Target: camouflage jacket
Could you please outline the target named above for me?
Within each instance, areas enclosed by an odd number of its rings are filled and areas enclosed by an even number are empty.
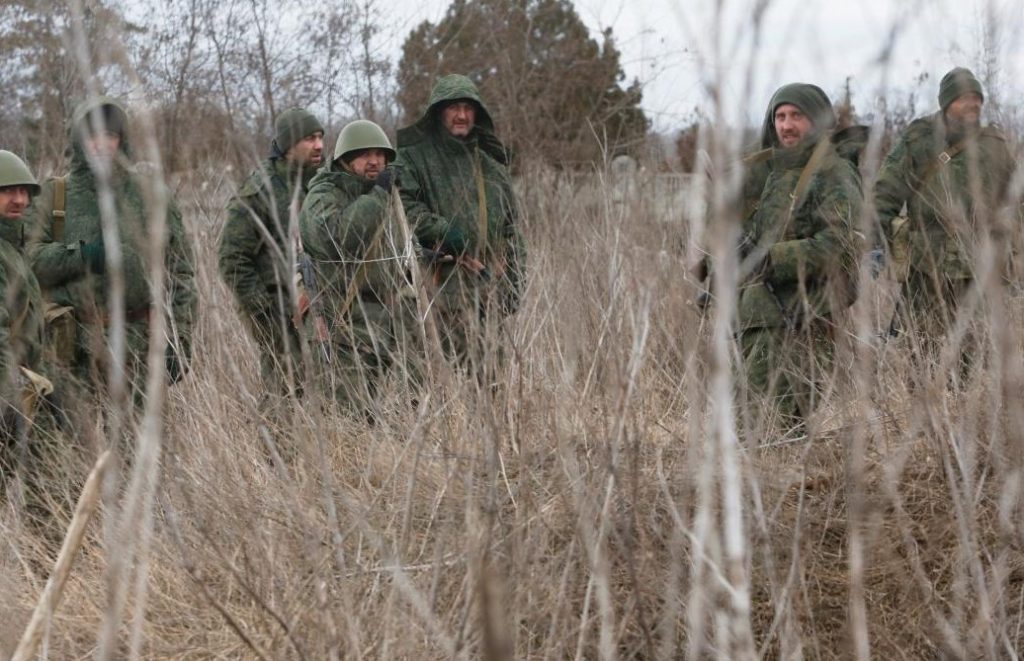
[[[65,181],[65,222],[62,236],[54,236],[54,180],[46,181],[28,212],[27,255],[46,298],[60,306],[72,306],[79,321],[105,319],[108,311],[107,295],[109,284],[105,276],[90,273],[81,255],[80,245],[102,240],[99,185],[77,140],[73,145],[70,172]],[[151,242],[148,217],[152,212],[142,192],[147,183],[126,163],[131,156],[127,140],[122,140],[121,152],[113,168],[110,184],[113,193],[125,286],[125,312],[128,322],[139,327],[139,337],[148,337],[148,313],[157,307],[151,299],[148,257]],[[173,322],[186,353],[190,352],[190,342],[197,304],[193,254],[186,238],[181,213],[168,192],[166,214],[167,239],[164,251],[167,299]]]
[[[219,246],[219,271],[244,312],[255,316],[276,310],[280,301],[285,304],[284,314],[291,316],[288,282],[295,270],[288,260],[289,247],[286,241],[293,218],[292,203],[295,196],[295,214],[301,206],[306,189],[313,172],[303,173],[300,188],[296,197],[295,184],[299,181],[297,172],[289,167],[284,159],[269,159],[246,179],[227,207],[227,218]],[[268,318],[278,318],[276,312]]]
[[[449,228],[458,228],[467,238],[467,252],[483,261],[493,273],[502,273],[503,294],[517,300],[521,289],[526,255],[524,241],[517,225],[517,205],[511,179],[504,163],[505,152],[494,135],[491,119],[474,85],[465,77],[454,75],[442,78],[433,90],[427,110],[417,123],[398,132],[398,167],[404,206],[419,243],[426,249],[437,250]],[[476,125],[467,140],[453,137],[441,126],[437,111],[447,102],[456,99],[472,99],[480,105]],[[454,275],[463,279],[464,284],[475,286],[481,281],[466,279],[456,265],[447,263],[439,265],[439,282],[446,282]],[[480,211],[482,205],[486,219],[486,237],[480,231]],[[482,179],[483,199],[478,195]]]
[[[763,327],[779,327],[817,317],[826,317],[850,305],[855,295],[855,276],[857,260],[863,247],[860,235],[855,229],[860,207],[858,177],[851,163],[839,156],[831,144],[816,165],[798,207],[790,211],[800,178],[808,166],[816,144],[812,143],[791,149],[773,149],[766,161],[767,175],[754,212],[746,227],[748,245],[766,247],[770,265],[766,274],[755,274],[744,286],[739,299],[738,322],[740,330]]]
[[[357,341],[371,341],[367,333],[388,328],[390,302],[404,284],[404,261],[399,258],[406,252],[400,234],[392,225],[389,209],[389,195],[371,181],[342,170],[332,162],[314,177],[300,215],[300,229],[305,250],[315,260],[318,277],[318,286],[333,328],[345,327],[355,333]],[[342,336],[343,343],[352,339]]]
[[[43,339],[44,315],[42,296],[38,283],[23,252],[24,236],[23,221],[0,217],[0,292],[4,292],[0,304],[0,374],[3,380],[0,386],[0,401],[6,404],[18,403],[18,367],[23,366],[34,371],[40,371],[41,351]]]
[[[948,277],[969,278],[972,274],[974,240],[981,228],[994,228],[995,212],[1006,200],[1008,185],[1015,165],[1002,132],[992,127],[983,127],[976,136],[962,140],[947,137],[941,112],[911,123],[887,156],[880,171],[875,192],[876,212],[887,238],[893,241],[894,223],[906,203],[910,240],[910,267],[920,270],[935,268]],[[977,181],[979,197],[971,195],[972,180]]]

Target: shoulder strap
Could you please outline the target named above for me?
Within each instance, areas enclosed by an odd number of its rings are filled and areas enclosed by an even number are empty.
[[[486,193],[479,148],[475,151],[474,170],[478,200],[478,225],[477,229],[478,233],[477,258],[482,261],[486,258],[488,239],[488,219]]]
[[[64,237],[66,210],[66,177],[55,177],[53,180],[54,186],[52,216],[52,239],[56,242],[61,242]]]
[[[934,158],[930,160],[922,175],[911,188],[914,194],[921,192],[930,180],[934,176],[947,164],[956,156],[966,148],[966,140],[960,140],[948,149],[941,152]]]

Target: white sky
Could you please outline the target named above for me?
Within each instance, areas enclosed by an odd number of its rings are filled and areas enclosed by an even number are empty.
[[[937,108],[938,79],[951,67],[964,64],[985,78],[984,49],[986,30],[998,56],[994,89],[988,90],[988,101],[997,99],[1005,105],[1024,103],[1024,2],[1017,0],[869,0],[860,2],[817,0],[766,0],[760,47],[752,58],[753,12],[756,0],[574,0],[579,15],[593,31],[612,26],[628,79],[638,78],[645,87],[644,106],[658,130],[671,131],[686,124],[697,108],[711,116],[714,112],[707,89],[721,81],[724,115],[730,122],[756,123],[773,90],[782,84],[798,81],[817,83],[835,99],[849,75],[856,108],[862,113],[872,111],[880,94],[891,93],[904,97],[913,90],[919,94],[918,114]],[[398,45],[409,30],[423,20],[438,21],[449,3],[445,0],[398,0],[403,11],[392,33]],[[891,36],[893,45],[887,66],[882,64]],[[743,94],[753,61],[750,94]],[[713,14],[720,4],[721,17]],[[918,82],[922,72],[929,78]]]

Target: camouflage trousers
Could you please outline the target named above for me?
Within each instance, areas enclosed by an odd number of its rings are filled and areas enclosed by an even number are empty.
[[[974,281],[968,278],[950,278],[940,274],[936,277],[929,272],[912,269],[901,287],[904,305],[899,318],[899,327],[904,333],[912,335],[917,342],[912,352],[917,374],[923,373],[941,357],[942,347],[950,340],[949,333],[957,323],[957,316],[962,312],[961,307],[968,292]],[[961,378],[966,378],[984,348],[980,341],[974,320],[969,320],[963,335],[959,340],[956,374]]]
[[[261,311],[255,314],[246,315],[247,327],[259,346],[259,360],[261,377],[268,396],[279,398],[301,391],[302,376],[303,375],[300,333],[294,327],[290,313],[279,311]]]
[[[788,429],[805,421],[820,404],[822,387],[831,374],[835,347],[829,321],[816,321],[803,325],[796,333],[782,327],[746,329],[739,334],[739,342],[743,359],[743,375],[747,390],[747,411],[751,428],[767,428],[774,418],[782,428]]]
[[[507,357],[502,322],[505,315],[500,304],[501,295],[497,284],[472,281],[463,272],[456,272],[456,276],[449,279],[433,296],[431,306],[435,315],[439,337],[446,359],[471,373],[481,385],[494,386]]]
[[[390,375],[395,382],[403,382],[406,388],[414,392],[422,385],[422,347],[413,300],[401,300],[389,307],[376,303],[359,302],[358,321],[354,321],[349,314],[346,319],[332,326],[329,359],[316,350],[316,361],[319,366],[318,380],[321,391],[332,397],[341,409],[354,414],[363,415],[372,413],[383,380]],[[313,337],[312,323],[308,323],[308,334]]]

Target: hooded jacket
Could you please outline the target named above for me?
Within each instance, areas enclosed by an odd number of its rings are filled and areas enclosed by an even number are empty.
[[[46,298],[57,305],[73,307],[80,323],[101,323],[107,317],[109,285],[105,276],[90,273],[81,253],[81,245],[103,241],[100,180],[87,160],[81,138],[87,116],[105,106],[115,119],[109,128],[127,127],[127,115],[119,103],[107,97],[96,97],[85,102],[76,110],[71,128],[72,157],[65,185],[65,218],[63,236],[54,236],[54,180],[46,181],[29,210],[28,256]],[[132,151],[128,135],[122,131],[119,150],[112,163],[109,184],[116,210],[117,237],[120,243],[125,287],[125,316],[129,325],[130,351],[144,356],[148,333],[148,315],[161,309],[150,297],[148,256],[150,241],[149,215],[153,212],[143,193],[146,182],[131,163]],[[180,212],[172,196],[167,191],[166,226],[168,232],[164,252],[166,286],[172,319],[186,354],[190,352],[190,340],[197,302],[192,252],[187,242]]]
[[[425,112],[416,123],[398,132],[398,167],[404,207],[419,243],[425,248],[435,250],[441,246],[449,230],[455,228],[467,238],[467,253],[481,259],[494,272],[501,272],[503,293],[506,298],[517,300],[522,286],[522,272],[525,262],[525,247],[517,223],[518,210],[511,179],[506,168],[508,153],[494,135],[493,121],[474,84],[465,76],[449,75],[440,79],[433,89]],[[441,125],[440,112],[447,103],[466,98],[478,105],[474,129],[466,139],[455,138]],[[482,281],[468,278],[452,262],[438,265],[440,282],[447,283],[454,275],[465,285],[476,287]],[[481,202],[479,194],[481,179],[484,194],[482,202],[486,215],[486,236],[481,236],[479,217]]]
[[[794,84],[783,87],[774,95],[767,112],[761,142],[772,145],[756,159],[755,177],[749,179],[763,186],[758,194],[748,187],[745,193],[758,196],[746,229],[749,246],[765,246],[771,267],[766,277],[756,277],[746,285],[740,295],[738,321],[739,329],[783,327],[789,322],[804,322],[814,318],[825,318],[851,304],[855,295],[855,276],[857,260],[863,248],[863,240],[855,229],[860,207],[859,177],[850,160],[840,157],[831,141],[831,130],[835,125],[835,118],[825,93],[813,85]],[[798,145],[789,149],[779,148],[774,127],[774,110],[783,103],[797,104],[815,123],[815,129]],[[796,207],[791,210],[801,177],[809,167],[807,184]],[[823,150],[819,160],[811,160],[820,143]]]

